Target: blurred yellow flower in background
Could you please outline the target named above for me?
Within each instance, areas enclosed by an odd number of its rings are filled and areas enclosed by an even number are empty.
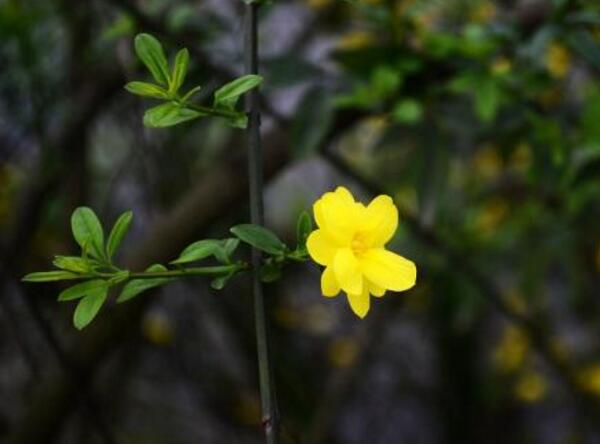
[[[565,46],[559,43],[554,43],[549,45],[546,51],[545,58],[545,65],[551,75],[557,78],[564,78],[568,72],[571,65],[571,53]]]
[[[477,149],[473,156],[472,161],[473,166],[478,175],[487,180],[492,180],[497,178],[501,174],[503,166],[503,161],[496,146],[492,144],[485,144],[485,145]]]
[[[358,357],[360,349],[358,342],[354,337],[342,337],[334,340],[330,345],[328,349],[328,356],[331,363],[334,367],[341,368],[345,368],[351,366],[355,362]]]
[[[367,47],[371,45],[375,42],[375,38],[373,34],[366,31],[353,31],[345,34],[341,36],[338,42],[338,47],[349,50],[354,49],[359,49]]]
[[[494,3],[488,0],[484,0],[477,5],[471,12],[471,20],[477,23],[486,23],[490,21],[495,17],[497,13],[497,9]]]
[[[590,393],[594,394],[596,396],[600,396],[600,363],[596,363],[588,366],[581,370],[578,375],[578,379],[579,383],[583,389]]]
[[[511,155],[509,159],[509,168],[516,173],[521,174],[525,174],[531,167],[533,163],[533,156],[531,147],[528,143],[524,142],[520,142],[515,148]]]
[[[478,233],[484,237],[489,237],[494,234],[495,234],[501,222],[505,219],[509,212],[509,206],[506,200],[499,198],[494,198],[485,203],[474,221],[475,228]]]
[[[332,4],[334,0],[308,0],[308,6],[315,9],[322,9]]]
[[[347,293],[348,302],[356,315],[362,318],[368,313],[370,306],[370,295],[381,297],[387,290],[404,291],[414,286],[416,281],[416,265],[411,261],[385,249],[385,244],[390,241],[396,231],[398,223],[398,212],[391,198],[385,195],[378,196],[367,206],[355,201],[351,193],[345,187],[339,187],[333,192],[325,193],[313,206],[315,220],[319,228],[311,233],[307,240],[307,250],[314,261],[326,267],[321,278],[321,287],[323,295],[327,297],[334,297],[342,290]]]
[[[546,381],[542,374],[533,370],[526,370],[518,378],[514,387],[514,394],[516,398],[524,402],[532,403],[537,402],[543,399],[547,393],[548,389],[548,386]]]
[[[174,338],[173,326],[171,321],[168,316],[160,312],[150,312],[143,318],[141,327],[143,336],[151,343],[157,346],[166,346],[172,343]]]
[[[507,58],[502,56],[495,59],[491,66],[491,70],[493,74],[498,75],[503,75],[507,73],[511,70],[512,66],[512,62]]]
[[[523,331],[514,326],[507,326],[504,331],[497,347],[494,351],[494,361],[499,371],[503,373],[509,373],[514,372],[521,368],[524,362],[530,347],[529,340]]]

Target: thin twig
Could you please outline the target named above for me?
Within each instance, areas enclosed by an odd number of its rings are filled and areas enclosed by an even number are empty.
[[[276,444],[278,440],[279,419],[269,352],[267,324],[263,290],[259,270],[261,262],[261,254],[259,250],[253,249],[252,253],[254,308],[258,359],[259,381],[262,409],[262,424],[267,444]],[[264,225],[262,153],[260,134],[260,113],[259,108],[260,98],[257,89],[252,89],[247,96],[248,122],[247,136],[250,203],[250,219],[253,224]],[[256,2],[246,4],[245,11],[245,66],[246,74],[258,74],[258,23],[257,14],[259,6]]]

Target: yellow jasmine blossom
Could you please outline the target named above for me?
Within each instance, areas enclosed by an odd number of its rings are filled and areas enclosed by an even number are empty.
[[[570,69],[571,63],[571,53],[566,47],[559,43],[555,43],[548,46],[545,56],[545,64],[550,74],[557,78],[564,78]]]
[[[511,70],[512,66],[511,62],[508,58],[504,57],[499,57],[492,63],[491,68],[492,73],[496,75],[501,76],[507,73]]]
[[[308,6],[315,9],[322,9],[329,6],[333,3],[333,0],[308,0]]]
[[[341,368],[346,368],[352,366],[356,361],[359,355],[360,351],[359,343],[356,338],[350,337],[343,337],[335,340],[330,344],[328,351],[328,356],[331,363],[334,367]]]
[[[404,291],[414,286],[416,281],[416,265],[411,261],[384,248],[395,233],[398,223],[398,212],[390,196],[381,195],[372,200],[368,206],[356,201],[350,192],[344,187],[338,187],[335,191],[325,193],[313,206],[315,220],[319,228],[311,233],[307,240],[307,250],[314,261],[326,267],[321,278],[321,287],[323,295],[327,297],[335,297],[342,289],[346,294],[351,308],[357,316],[363,318],[370,309],[370,295],[381,297],[387,290]]]
[[[361,49],[370,46],[375,43],[376,40],[373,34],[365,31],[354,31],[341,36],[338,45],[340,48],[349,50],[356,49]]]
[[[522,330],[513,326],[507,326],[497,347],[494,351],[494,361],[499,371],[503,373],[509,373],[517,371],[524,363],[530,348],[530,344],[528,338]]]
[[[578,379],[580,384],[583,389],[587,391],[596,396],[600,396],[600,363],[596,363],[588,366],[579,372]]]
[[[171,320],[164,314],[156,312],[152,312],[145,316],[142,322],[142,331],[143,335],[148,341],[157,346],[166,346],[172,343],[174,338],[174,333]]]
[[[546,380],[539,372],[532,370],[527,370],[518,379],[514,388],[514,393],[517,398],[523,402],[532,403],[538,402],[544,398],[548,390],[548,386]]]

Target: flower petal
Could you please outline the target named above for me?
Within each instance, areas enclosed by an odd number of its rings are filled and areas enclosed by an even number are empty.
[[[370,307],[370,296],[368,291],[365,286],[364,290],[360,293],[356,294],[352,294],[348,293],[347,298],[350,306],[353,312],[359,317],[364,318],[368,312]]]
[[[386,289],[370,281],[366,280],[365,281],[365,285],[368,289],[369,293],[376,297],[381,297],[385,295]]]
[[[382,248],[375,248],[366,251],[360,258],[360,269],[368,280],[383,288],[395,291],[403,291],[408,289],[415,285],[416,279],[416,267],[413,262],[403,257]]]
[[[323,230],[319,229],[310,233],[306,241],[307,250],[314,261],[322,265],[328,265],[332,263],[334,259],[335,253],[338,247],[334,243]]]
[[[348,189],[342,186],[338,186],[334,192],[335,195],[337,196],[348,205],[351,205],[355,203],[354,197],[353,196]]]
[[[349,246],[351,241],[359,226],[357,221],[361,220],[364,209],[362,205],[356,202],[348,190],[342,187],[338,187],[334,192],[327,192],[314,204],[313,208],[315,219],[319,228],[325,231],[334,242],[340,246]]]
[[[381,247],[387,243],[393,236],[397,230],[398,222],[398,211],[391,198],[386,195],[380,195],[371,201],[365,212],[363,229],[366,234],[366,242],[373,247]]]
[[[322,229],[325,229],[326,225],[326,223],[323,212],[323,199],[321,198],[314,203],[313,208],[314,217],[318,227]]]
[[[340,286],[336,278],[333,270],[333,266],[326,267],[321,276],[321,289],[324,296],[328,297],[332,297],[337,296],[340,291]]]
[[[352,251],[348,248],[342,248],[337,251],[334,260],[334,271],[337,281],[342,289],[348,293],[357,294],[363,292],[363,276],[359,269],[359,264]]]

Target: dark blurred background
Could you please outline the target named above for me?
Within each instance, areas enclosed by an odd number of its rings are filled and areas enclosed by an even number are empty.
[[[293,241],[295,218],[322,193],[343,184],[365,201],[380,193],[392,195],[400,209],[401,225],[391,247],[419,264],[418,285],[411,291],[374,300],[369,316],[361,322],[350,311],[343,296],[329,300],[320,295],[318,267],[303,263],[288,269],[283,280],[267,286],[276,380],[285,438],[290,443],[600,444],[600,4],[591,1],[553,0],[275,0],[261,10],[261,70],[264,75],[263,122],[268,226]],[[200,99],[209,100],[212,90],[242,73],[243,2],[236,0],[0,0],[0,442],[13,444],[78,443],[119,444],[262,443],[251,297],[247,278],[238,278],[222,292],[212,291],[205,280],[187,279],[117,307],[104,308],[98,319],[80,334],[70,324],[74,304],[55,302],[61,285],[24,285],[19,278],[29,271],[49,269],[53,254],[78,254],[69,231],[69,215],[79,204],[93,207],[107,227],[125,209],[134,209],[135,221],[120,261],[135,270],[174,258],[184,246],[202,237],[226,237],[229,226],[248,219],[244,136],[213,118],[162,130],[143,128],[142,111],[152,104],[123,91],[126,81],[148,77],[132,51],[133,35],[143,31],[158,36],[171,55],[183,45],[191,49],[192,63],[187,85],[205,84]]]

